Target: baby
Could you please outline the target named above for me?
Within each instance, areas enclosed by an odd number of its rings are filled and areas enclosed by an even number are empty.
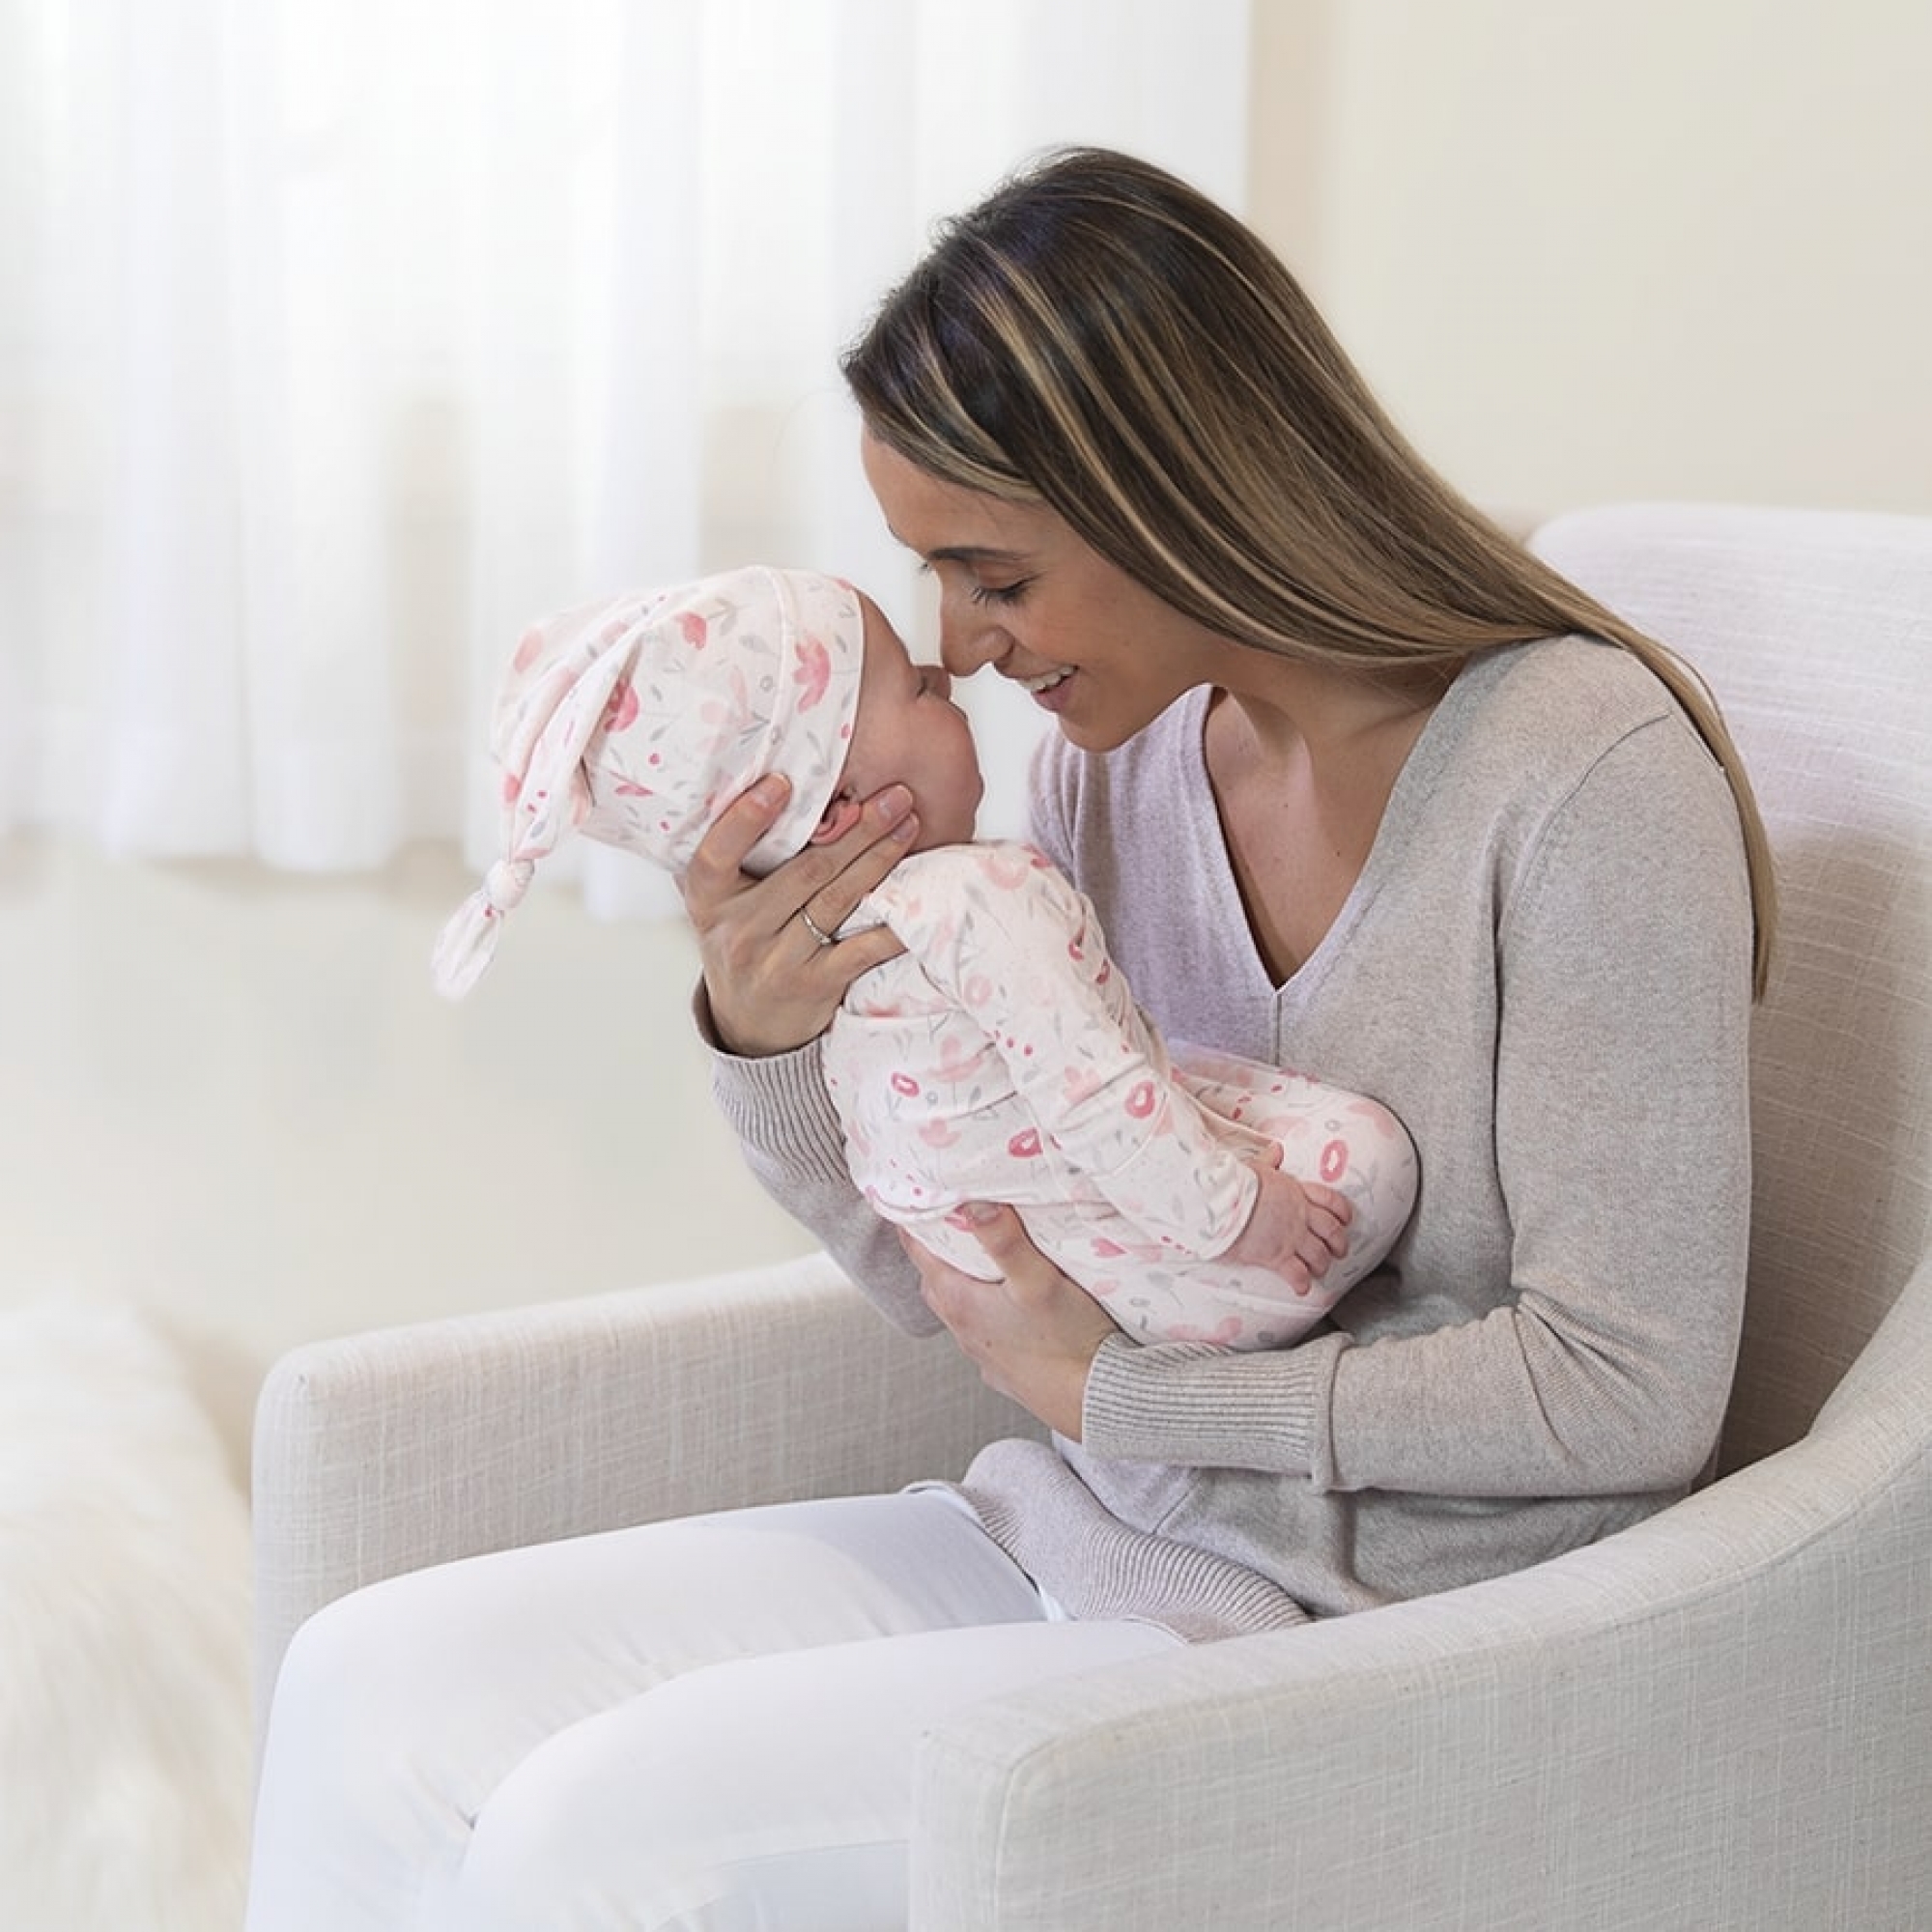
[[[569,828],[681,873],[719,811],[767,772],[790,781],[787,808],[747,863],[762,874],[807,844],[839,837],[871,792],[896,780],[913,789],[921,831],[912,851],[825,943],[884,923],[906,951],[854,980],[823,1040],[822,1063],[854,1180],[877,1211],[969,1274],[991,1276],[966,1212],[974,1202],[1010,1203],[1036,1244],[1136,1339],[1206,1341],[1244,1350],[1293,1342],[1386,1255],[1412,1208],[1417,1165],[1406,1132],[1380,1104],[1268,1065],[1166,1046],[1112,963],[1091,903],[1034,847],[972,839],[982,784],[970,728],[941,669],[916,665],[881,611],[846,583],[819,574],[749,567],[670,588],[632,593],[544,620],[521,639],[498,704],[494,748],[503,771],[504,856],[443,931],[434,961],[439,989],[457,998],[473,985],[540,859]]]

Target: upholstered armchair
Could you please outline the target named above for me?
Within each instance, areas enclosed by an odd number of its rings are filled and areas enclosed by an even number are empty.
[[[912,1921],[923,1932],[1175,1932],[1177,1928],[1697,1927],[1871,1932],[1932,1923],[1932,520],[1646,505],[1568,515],[1533,539],[1557,567],[1685,653],[1716,688],[1755,779],[1778,857],[1783,900],[1782,953],[1753,1038],[1756,1200],[1747,1333],[1717,1482],[1627,1533],[1507,1578],[1293,1632],[1210,1645],[975,1706],[925,1740],[917,1777]],[[255,1468],[260,1698],[296,1624],[333,1596],[384,1575],[464,1553],[695,1510],[957,1472],[980,1439],[1021,1426],[944,1342],[914,1344],[888,1329],[823,1258],[745,1274],[399,1329],[300,1349],[272,1371],[259,1407]]]

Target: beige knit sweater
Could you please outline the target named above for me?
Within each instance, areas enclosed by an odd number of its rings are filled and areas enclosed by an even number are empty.
[[[1198,1639],[1346,1611],[1513,1570],[1624,1526],[1683,1495],[1709,1461],[1729,1388],[1743,1301],[1749,1195],[1747,1060],[1751,921],[1736,817],[1723,778],[1660,685],[1621,650],[1574,638],[1495,651],[1466,667],[1430,721],[1401,774],[1363,874],[1322,944],[1285,985],[1272,985],[1255,951],[1219,829],[1201,752],[1207,692],[1192,692],[1127,747],[1096,758],[1051,740],[1037,771],[1034,837],[1092,898],[1137,997],[1167,1035],[1305,1069],[1388,1103],[1410,1129],[1422,1161],[1419,1205],[1388,1263],[1340,1302],[1327,1327],[1282,1352],[1232,1355],[1204,1345],[1105,1343],[1087,1384],[1082,1443],[1001,1442],[976,1460],[962,1487],[1001,1544],[1076,1615],[1146,1617]],[[885,1314],[916,1333],[935,1326],[895,1240],[853,1193],[812,1047],[766,1061],[716,1060],[716,1091],[760,1179],[844,1262]]]

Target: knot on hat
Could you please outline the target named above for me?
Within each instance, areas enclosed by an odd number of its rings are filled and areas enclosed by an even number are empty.
[[[499,913],[509,913],[522,902],[535,874],[535,863],[529,859],[509,858],[497,861],[489,867],[482,885],[483,894],[491,906]]]

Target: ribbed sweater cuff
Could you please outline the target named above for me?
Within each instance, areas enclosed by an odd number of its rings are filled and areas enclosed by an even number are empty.
[[[1288,1350],[1236,1353],[1195,1342],[1140,1346],[1118,1334],[1103,1342],[1090,1368],[1083,1407],[1082,1446],[1096,1456],[1196,1467],[1246,1468],[1326,1479],[1327,1411],[1335,1361],[1347,1338],[1329,1334]]]
[[[959,1490],[993,1537],[1036,1582],[1078,1619],[1126,1618],[1155,1623],[1192,1643],[1305,1624],[1307,1613],[1278,1584],[1225,1556],[1135,1530],[1114,1518],[1048,1448],[1030,1441],[1008,1440],[990,1445],[977,1456]]]
[[[787,1053],[753,1058],[733,1056],[716,1043],[701,984],[692,1003],[699,1033],[712,1050],[712,1094],[729,1127],[749,1153],[799,1179],[851,1184],[840,1127],[823,1077],[821,1041],[816,1039]]]

